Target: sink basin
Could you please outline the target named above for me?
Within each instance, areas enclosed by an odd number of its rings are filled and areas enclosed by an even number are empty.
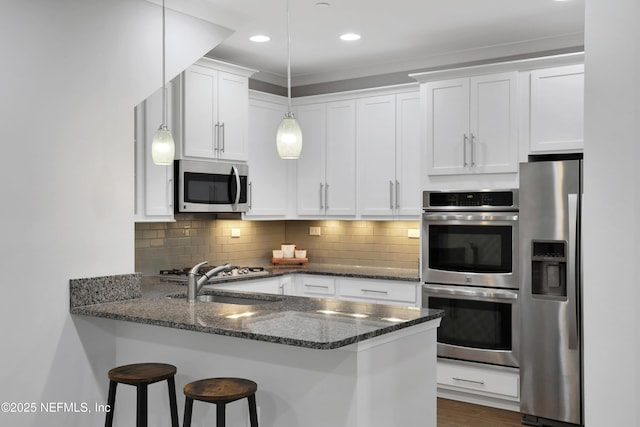
[[[243,305],[255,305],[269,303],[277,301],[281,301],[285,298],[283,297],[275,295],[260,294],[248,296],[228,295],[224,294],[206,293],[197,296],[197,302],[209,302],[230,304]],[[177,295],[168,296],[171,298],[186,299],[186,294],[179,294]]]

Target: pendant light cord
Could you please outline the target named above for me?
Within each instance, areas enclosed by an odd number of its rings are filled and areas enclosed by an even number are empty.
[[[287,20],[287,66],[288,86],[287,84],[288,90],[288,111],[291,112],[291,65],[290,46],[291,40],[290,36],[290,32],[289,5],[289,0],[287,0],[286,4]]]
[[[163,0],[162,3],[162,89],[163,87],[162,94],[163,111],[162,126],[165,129],[167,129],[167,109],[166,94],[167,90],[166,86],[165,67],[165,0]]]

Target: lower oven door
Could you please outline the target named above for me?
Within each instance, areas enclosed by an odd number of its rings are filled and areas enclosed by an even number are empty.
[[[519,310],[518,291],[514,290],[447,285],[425,284],[423,288],[422,306],[428,308],[444,310],[445,314],[437,333],[438,338],[437,353],[439,357],[449,358],[514,367],[518,367],[519,331]]]

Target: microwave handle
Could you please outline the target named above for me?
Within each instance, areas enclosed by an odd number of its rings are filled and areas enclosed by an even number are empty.
[[[232,167],[232,171],[235,178],[236,184],[236,192],[234,204],[236,205],[239,203],[240,199],[241,188],[240,185],[241,185],[239,172],[236,166],[234,164]]]

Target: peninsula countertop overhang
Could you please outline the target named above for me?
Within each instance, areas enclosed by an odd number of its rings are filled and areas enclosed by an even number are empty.
[[[228,290],[204,291],[224,295],[263,299],[267,298],[272,300],[255,304],[232,304],[212,302],[201,302],[191,305],[178,295],[186,293],[186,287],[178,284],[160,282],[157,277],[143,277],[138,274],[85,279],[76,279],[70,281],[71,310],[72,314],[112,319],[167,327],[316,349],[334,349],[434,320],[438,321],[443,315],[443,311],[414,307],[395,306],[328,299],[300,297],[285,295],[259,294]]]

